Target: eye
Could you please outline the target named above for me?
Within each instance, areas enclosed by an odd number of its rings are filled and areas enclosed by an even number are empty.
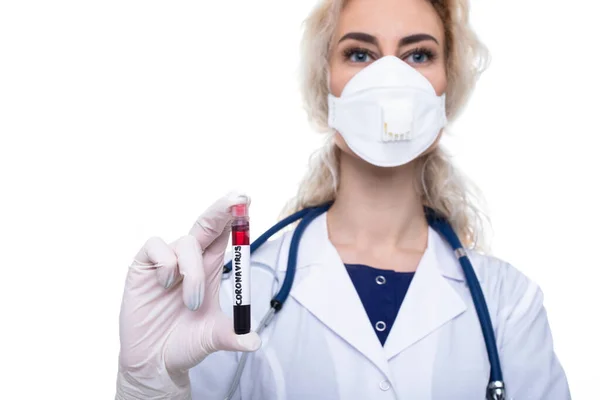
[[[410,52],[405,58],[406,62],[414,64],[424,64],[432,61],[437,57],[430,49],[422,48],[417,48]]]
[[[372,57],[373,58],[368,50],[359,48],[351,48],[344,51],[344,58],[352,62],[361,63],[372,61]]]

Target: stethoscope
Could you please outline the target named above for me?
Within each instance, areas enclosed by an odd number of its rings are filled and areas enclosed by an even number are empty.
[[[429,226],[438,232],[451,246],[463,270],[479,320],[484,339],[490,365],[490,377],[486,392],[486,400],[505,400],[505,388],[492,324],[486,302],[482,290],[471,263],[457,235],[447,220],[428,207],[424,207],[425,213]],[[276,233],[297,220],[301,220],[295,229],[291,240],[284,281],[270,303],[271,307],[260,323],[256,331],[259,335],[270,322],[276,313],[281,310],[291,290],[295,275],[300,240],[307,226],[316,218],[330,208],[331,202],[324,205],[304,209],[293,214],[277,223],[252,243],[250,248],[251,254]],[[249,353],[243,353],[226,399],[231,399],[237,389],[246,360]],[[231,272],[231,261],[224,266],[224,274]]]

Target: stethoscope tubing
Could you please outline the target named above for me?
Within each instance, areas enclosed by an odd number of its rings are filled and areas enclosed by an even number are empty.
[[[458,237],[448,221],[439,215],[431,208],[425,207],[425,213],[429,225],[435,230],[449,243],[458,259],[462,269],[473,300],[474,306],[479,320],[490,364],[490,378],[487,393],[487,399],[504,399],[504,390],[503,377],[492,322],[484,295],[472,265]],[[273,315],[281,310],[290,293],[295,276],[300,240],[307,226],[315,219],[329,209],[332,203],[330,202],[323,205],[303,209],[287,217],[280,221],[256,239],[251,245],[251,254],[279,231],[294,222],[300,221],[294,232],[291,240],[287,264],[287,268],[284,280],[278,291],[270,302],[272,311],[269,320]],[[231,260],[223,268],[223,273],[229,273],[231,269]]]

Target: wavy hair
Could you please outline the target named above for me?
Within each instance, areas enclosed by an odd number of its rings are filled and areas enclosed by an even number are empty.
[[[310,157],[308,171],[300,183],[296,196],[290,200],[283,211],[283,215],[288,215],[298,210],[335,200],[338,185],[340,149],[334,144],[334,130],[328,127],[328,110],[327,97],[329,90],[327,71],[333,36],[342,9],[349,0],[321,0],[304,21],[304,29],[301,45],[300,85],[303,102],[311,126],[317,131],[326,134],[324,145]],[[487,250],[484,236],[484,222],[488,220],[478,205],[482,200],[479,190],[454,166],[447,152],[439,144],[433,150],[417,159],[415,182],[423,204],[432,208],[448,219],[466,247],[483,251]],[[446,110],[448,121],[452,123],[464,108],[481,73],[487,68],[489,57],[487,49],[479,40],[469,24],[469,0],[429,0],[443,22],[446,39],[445,57],[448,84],[446,94]]]

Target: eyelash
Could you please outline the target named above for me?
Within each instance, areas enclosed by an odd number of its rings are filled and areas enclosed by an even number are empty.
[[[433,61],[437,58],[437,54],[429,48],[423,47],[419,47],[412,49],[409,53],[404,55],[403,58],[405,58],[417,53],[421,53],[425,55],[429,62]],[[343,50],[344,60],[348,60],[353,54],[358,53],[362,53],[366,54],[372,58],[376,58],[375,57],[372,52],[367,49],[358,47],[354,47]]]

